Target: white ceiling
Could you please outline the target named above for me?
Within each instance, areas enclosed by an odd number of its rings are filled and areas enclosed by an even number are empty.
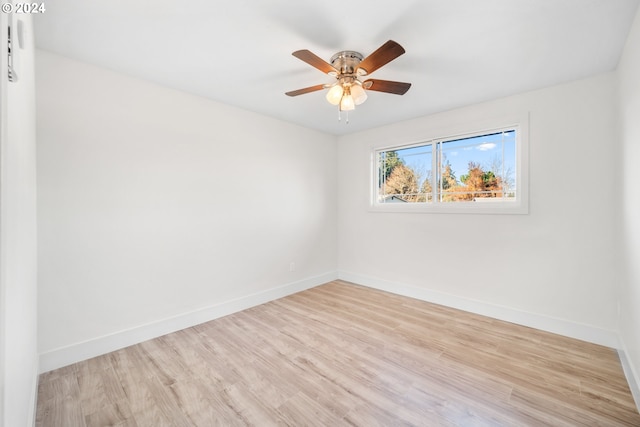
[[[344,134],[581,78],[615,69],[640,0],[368,0],[336,1],[280,0],[184,1],[170,0],[54,0],[46,3],[46,13],[35,16],[36,44],[39,48],[242,108],[333,134]],[[308,49],[327,61],[339,50],[354,50],[368,55],[390,38],[406,48],[406,53],[372,74],[372,78],[412,82],[412,88],[403,96],[370,91],[368,101],[350,113],[350,123],[338,122],[337,107],[330,105],[321,91],[290,98],[284,92],[332,81],[328,76],[291,55],[294,50]]]

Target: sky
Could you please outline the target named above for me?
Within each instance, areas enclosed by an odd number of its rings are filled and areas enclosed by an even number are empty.
[[[468,165],[470,161],[480,164],[485,171],[492,170],[491,166],[496,164],[504,166],[504,172],[511,183],[515,183],[516,139],[516,132],[512,130],[492,134],[447,141],[442,143],[443,163],[449,162],[455,175],[459,179],[461,175],[468,174]],[[432,145],[424,145],[403,149],[395,150],[404,163],[416,171],[421,175],[421,181],[426,177],[426,173],[431,169],[432,155]]]

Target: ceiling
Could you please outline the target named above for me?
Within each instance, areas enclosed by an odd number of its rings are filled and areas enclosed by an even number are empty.
[[[46,3],[46,13],[34,17],[38,48],[235,106],[336,135],[349,133],[581,78],[615,69],[640,0],[353,0],[349,2],[333,0],[241,0],[225,1],[195,0],[187,2],[163,0],[57,0]],[[412,82],[412,88],[403,96],[370,91],[368,101],[349,114],[349,123],[338,121],[337,107],[329,104],[321,91],[294,97],[284,96],[287,91],[330,82],[334,79],[292,56],[293,50],[308,49],[326,61],[337,51],[354,50],[367,56],[390,38],[406,48],[405,54],[371,74],[371,78]]]

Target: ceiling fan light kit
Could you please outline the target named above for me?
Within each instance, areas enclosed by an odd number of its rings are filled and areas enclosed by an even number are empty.
[[[296,96],[324,89],[329,89],[326,95],[326,99],[330,104],[338,106],[339,112],[354,110],[356,105],[360,105],[367,100],[367,90],[379,91],[393,94],[402,95],[411,87],[411,83],[372,79],[362,81],[358,78],[368,75],[406,52],[396,41],[389,40],[366,58],[358,52],[352,51],[341,51],[332,56],[329,63],[307,50],[295,51],[292,55],[336,79],[334,83],[322,85],[317,85],[285,93],[289,96]]]

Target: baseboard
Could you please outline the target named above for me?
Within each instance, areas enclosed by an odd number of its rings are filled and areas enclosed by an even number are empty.
[[[349,272],[339,271],[338,275],[339,279],[351,282],[360,285],[437,304],[442,305],[533,328],[617,349],[621,346],[617,331],[607,330],[562,319],[555,318],[479,301],[405,284],[393,282]]]
[[[208,307],[175,316],[82,342],[45,352],[40,355],[40,372],[45,372],[117,350],[135,344],[228,315],[329,282],[338,278],[335,271],[280,286]]]
[[[37,358],[34,365],[33,372],[35,373],[34,384],[31,391],[30,406],[31,409],[29,415],[29,419],[27,425],[35,427],[36,423],[37,407],[37,400],[39,385],[39,362]]]
[[[640,412],[640,378],[637,373],[632,364],[627,356],[628,353],[627,348],[623,340],[621,340],[621,345],[619,349],[618,348],[618,353],[623,370],[628,383],[637,408]]]

